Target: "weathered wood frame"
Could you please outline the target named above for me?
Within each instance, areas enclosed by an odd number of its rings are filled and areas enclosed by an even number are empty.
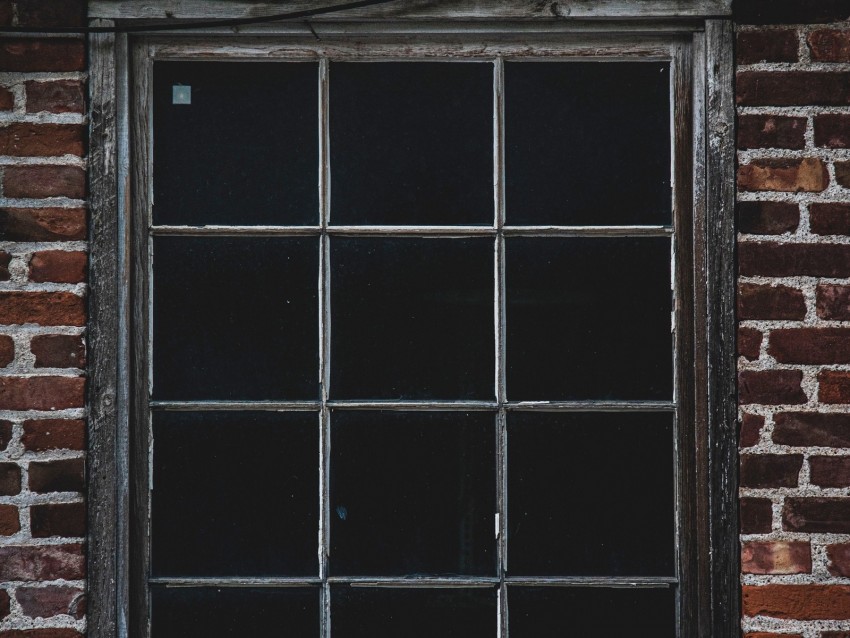
[[[681,109],[676,129],[677,147],[692,149],[676,161],[676,182],[690,186],[680,191],[693,215],[678,218],[679,246],[694,268],[679,272],[678,289],[690,291],[691,321],[680,324],[678,366],[684,373],[679,409],[693,415],[693,428],[680,433],[679,464],[688,469],[683,487],[691,495],[682,514],[680,576],[693,593],[684,597],[692,604],[680,614],[682,636],[729,637],[739,634],[739,579],[737,513],[737,454],[734,291],[734,185],[732,27],[725,19],[692,20],[609,23],[555,20],[534,22],[492,21],[485,22],[323,23],[315,27],[321,36],[349,50],[345,37],[370,33],[422,44],[421,54],[435,51],[434,42],[479,40],[480,46],[507,37],[570,44],[579,55],[584,41],[589,56],[601,46],[620,47],[628,40],[632,56],[641,41],[680,41],[678,59],[688,66],[687,81],[674,86]],[[138,126],[138,114],[147,112],[146,96],[129,89],[133,86],[132,53],[145,39],[102,33],[91,38],[91,286],[90,343],[92,359],[89,399],[90,424],[89,503],[89,634],[95,638],[136,636],[130,622],[130,582],[139,582],[139,560],[131,560],[132,540],[142,529],[131,513],[145,508],[143,503],[130,504],[140,491],[132,489],[131,422],[148,398],[133,392],[132,380],[146,375],[142,367],[144,336],[132,326],[144,325],[144,290],[145,257],[132,247],[144,245],[147,228],[132,222],[138,203],[132,191],[146,191],[147,175],[131,166],[131,148],[146,143],[146,126]],[[237,36],[178,34],[169,38],[184,52],[214,43],[225,55],[230,41],[249,55],[291,55],[281,43],[303,41],[305,27],[301,24],[241,30]],[[135,441],[133,449],[145,448],[136,462],[147,460],[145,441]]]

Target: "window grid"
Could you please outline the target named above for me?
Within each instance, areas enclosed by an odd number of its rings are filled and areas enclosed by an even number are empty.
[[[493,113],[494,221],[492,226],[358,225],[332,225],[331,220],[330,182],[329,57],[319,58],[319,192],[320,222],[318,226],[247,226],[231,225],[185,226],[148,224],[148,241],[157,236],[315,236],[320,239],[318,284],[320,401],[148,401],[149,414],[155,410],[194,411],[316,411],[320,418],[320,511],[318,537],[319,577],[147,577],[148,585],[175,587],[321,587],[321,638],[331,638],[331,584],[346,584],[357,587],[467,588],[498,587],[498,636],[508,637],[508,586],[677,588],[680,577],[648,576],[508,576],[507,414],[516,411],[555,412],[671,412],[678,423],[677,401],[593,400],[565,401],[508,401],[506,382],[505,238],[515,237],[675,237],[674,225],[547,226],[511,226],[506,224],[505,179],[504,56],[493,58]],[[344,577],[327,575],[330,540],[330,506],[329,489],[331,416],[332,409],[362,410],[485,411],[494,413],[497,420],[497,535],[498,576],[392,577]],[[376,237],[493,237],[494,246],[495,401],[335,400],[330,399],[331,279],[330,241],[332,236]],[[148,397],[153,387],[152,335],[148,334]],[[148,282],[153,282],[152,258],[148,260]],[[671,60],[671,86],[675,81],[676,64]],[[596,61],[611,61],[602,55]],[[677,505],[675,527],[679,526]],[[542,59],[523,59],[531,63]],[[674,368],[674,385],[678,373]]]

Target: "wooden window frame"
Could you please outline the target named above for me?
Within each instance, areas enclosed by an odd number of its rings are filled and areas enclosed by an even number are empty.
[[[90,38],[91,72],[91,270],[89,344],[92,351],[89,390],[89,457],[88,632],[94,638],[142,636],[130,619],[138,602],[131,585],[140,582],[143,560],[133,559],[146,525],[132,513],[146,509],[141,497],[147,484],[147,445],[141,430],[130,425],[146,413],[148,399],[133,379],[147,379],[145,326],[147,256],[134,247],[147,245],[146,215],[150,178],[145,159],[150,135],[148,89],[151,57],[189,59],[289,59],[321,53],[343,56],[418,59],[439,56],[483,57],[541,55],[614,59],[670,59],[674,67],[674,180],[677,185],[674,207],[677,251],[691,267],[677,270],[676,288],[688,295],[677,326],[678,410],[693,426],[679,429],[678,465],[686,469],[680,477],[679,573],[686,602],[678,614],[681,637],[730,637],[739,635],[739,553],[737,511],[737,418],[735,368],[734,120],[732,26],[723,0],[699,2],[684,16],[677,1],[650,0],[637,15],[623,15],[625,3],[580,3],[596,9],[588,18],[616,17],[624,20],[556,20],[533,13],[529,2],[514,0],[494,3],[476,2],[476,22],[459,9],[445,9],[437,15],[417,15],[414,2],[400,20],[386,20],[386,7],[347,21],[318,20],[311,33],[303,24],[281,24],[242,28],[238,34],[216,28],[169,34],[96,34]],[[90,2],[95,26],[121,25],[146,16],[134,2]],[[199,3],[227,7],[238,18],[239,2]]]

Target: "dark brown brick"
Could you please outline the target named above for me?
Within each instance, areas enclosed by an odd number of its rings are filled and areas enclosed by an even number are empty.
[[[841,162],[837,161],[833,163],[834,167],[836,184],[844,188],[850,188],[850,162]]]
[[[799,61],[798,46],[798,36],[796,31],[788,29],[771,29],[766,30],[738,32],[737,37],[736,57],[738,64],[743,65],[765,62],[779,63],[784,62],[795,62]]]
[[[840,278],[850,277],[850,245],[840,244],[781,244],[769,242],[740,242],[739,247],[739,271],[742,276],[766,276],[770,277],[805,276]]]
[[[27,451],[42,451],[58,449],[83,450],[85,442],[85,422],[80,420],[46,419],[44,420],[28,420],[23,422],[23,433],[21,441]]]
[[[820,638],[850,638],[850,632],[838,631],[827,631],[820,633]]]
[[[72,27],[85,25],[86,13],[86,3],[79,0],[63,0],[59,3],[55,0],[16,0],[19,25],[31,27]]]
[[[0,26],[12,26],[14,17],[13,0],[0,0]]]
[[[742,572],[748,574],[790,574],[811,573],[812,569],[811,550],[810,543],[806,541],[750,541],[744,543],[742,549]]]
[[[748,413],[744,413],[741,419],[739,431],[739,440],[740,446],[745,448],[755,446],[759,441],[761,432],[765,422],[765,417],[758,415]]]
[[[816,290],[816,306],[817,316],[822,319],[829,320],[837,320],[841,321],[850,320],[850,286],[830,284],[819,284]]]
[[[850,544],[849,543],[837,544],[827,545],[826,549],[829,562],[828,569],[832,575],[840,577],[850,577]]]
[[[818,397],[821,402],[827,404],[850,404],[850,372],[840,371],[826,370],[818,373],[819,392]]]
[[[31,528],[33,537],[39,538],[50,537],[84,537],[86,530],[86,509],[84,503],[73,503],[69,504],[54,504],[34,505],[30,507]]]
[[[69,367],[82,369],[85,365],[85,348],[82,336],[68,335],[35,335],[31,341],[31,350],[35,357],[35,367],[64,368]]]
[[[822,114],[814,116],[814,136],[815,144],[820,147],[835,148],[850,148],[850,116],[843,114]]]
[[[805,447],[827,447],[850,448],[850,414],[839,413],[793,412],[781,412],[774,415],[774,427],[771,439],[776,443],[782,445]]]
[[[5,589],[0,589],[0,621],[4,620],[10,613],[10,597],[8,593]]]
[[[738,129],[737,140],[739,149],[766,148],[801,149],[805,148],[805,133],[807,125],[807,118],[769,115],[741,115],[738,120]]]
[[[39,493],[58,492],[82,492],[84,488],[84,459],[67,459],[39,462],[31,462],[29,466],[29,487],[31,491]]]
[[[810,482],[821,487],[850,487],[850,457],[846,456],[813,456],[809,458],[810,470]]]
[[[818,24],[844,21],[850,17],[850,8],[845,0],[739,0],[733,3],[734,17],[736,22],[743,24],[765,25],[772,24]]]
[[[10,441],[11,441],[13,426],[11,421],[5,420],[0,419],[0,451],[4,451],[7,447]]]
[[[68,615],[76,619],[82,619],[84,615],[84,607],[85,591],[76,588],[61,586],[47,586],[45,587],[18,587],[15,596],[25,615],[32,618],[49,618],[59,615]]]
[[[30,546],[0,546],[0,581],[39,581],[63,579],[68,580],[79,580],[85,578],[85,562],[82,544],[70,544],[66,545]]]
[[[41,157],[71,155],[80,156],[84,155],[84,129],[82,125],[68,124],[51,124],[13,123],[0,129],[0,155],[17,156],[37,156]]]
[[[84,87],[82,82],[75,80],[56,80],[52,81],[32,81],[26,82],[26,111],[32,113],[39,112],[62,113],[70,112],[75,113],[83,113],[85,109]]]
[[[0,496],[13,496],[19,494],[21,490],[21,469],[17,464],[8,462],[4,463],[0,463]]]
[[[84,392],[85,380],[81,377],[67,377],[45,376],[43,377],[0,377],[0,410],[57,410],[84,407]]]
[[[4,38],[0,45],[0,68],[7,72],[72,71],[85,71],[85,47],[84,40],[60,38],[41,39],[23,38]]]
[[[737,344],[739,354],[750,360],[755,360],[759,358],[763,335],[760,331],[752,328],[738,327],[738,340]]]
[[[9,241],[51,241],[82,240],[86,239],[86,213],[84,209],[40,208],[31,209],[0,209],[0,235]]]
[[[9,111],[13,110],[15,101],[15,97],[13,93],[9,90],[0,86],[0,111]]]
[[[5,251],[0,251],[0,281],[10,281],[11,275],[9,268],[12,259],[12,255]]]
[[[803,462],[803,456],[795,454],[782,455],[766,454],[745,454],[740,456],[740,486],[755,488],[794,487],[798,486],[798,478]]]
[[[77,251],[49,250],[34,253],[29,263],[29,280],[36,282],[79,283],[85,281],[86,259],[86,253]]]
[[[5,335],[0,335],[0,368],[4,368],[14,361],[15,353],[15,349],[14,342],[11,336]]]
[[[21,528],[20,526],[19,513],[18,509],[16,505],[8,505],[0,504],[0,536],[10,536],[19,532]],[[0,613],[0,619],[2,619],[2,613]]]
[[[16,629],[0,631],[0,638],[84,638],[84,636],[74,629],[64,628],[40,628],[38,629],[16,630]]]
[[[783,510],[783,529],[788,531],[818,533],[836,533],[843,534],[850,533],[850,498],[840,498],[790,497],[785,499],[785,504]]]
[[[829,186],[829,174],[826,166],[821,160],[813,158],[799,159],[783,159],[754,159],[751,163],[739,166],[737,183],[740,190],[747,191],[802,192],[821,192]]]
[[[73,166],[10,166],[5,169],[5,177],[3,185],[4,196],[11,198],[35,198],[66,197],[74,199],[81,199],[85,197],[86,187],[85,172],[81,168]]]
[[[795,328],[791,329],[776,329],[770,332],[768,348],[768,353],[781,363],[818,364],[831,364],[850,363],[850,328]]]
[[[806,620],[840,620],[850,618],[850,586],[838,585],[817,585],[809,584],[799,585],[770,584],[766,585],[744,585],[742,597],[744,615],[749,617],[760,616],[767,616],[776,618]]]
[[[845,235],[850,234],[850,204],[840,203],[814,203],[809,205],[810,221],[810,228],[813,233],[824,235]]]
[[[768,202],[756,201],[754,202],[739,202],[737,206],[738,230],[743,233],[770,235],[776,235],[795,231],[799,224],[800,214],[798,204],[786,202]]]
[[[799,404],[805,403],[807,399],[801,387],[802,377],[802,370],[772,370],[756,371],[748,370],[739,373],[739,403],[744,404],[764,404],[768,405]]]
[[[842,106],[850,104],[850,72],[794,71],[744,71],[737,74],[736,100],[740,106],[805,106],[809,105]]]
[[[746,534],[769,533],[772,528],[772,504],[770,500],[761,498],[752,498],[744,497],[739,500],[739,512],[741,533]]]
[[[838,29],[820,29],[810,33],[807,39],[807,44],[811,53],[811,57],[813,61],[825,62],[846,62],[850,61],[850,31]]]
[[[739,285],[737,299],[738,319],[758,319],[797,320],[804,319],[806,314],[805,300],[801,290],[781,285],[774,286],[744,283]]]
[[[83,326],[85,322],[85,308],[84,299],[72,293],[66,292],[24,292],[10,291],[0,293],[0,325],[14,325],[32,323],[48,326]]]

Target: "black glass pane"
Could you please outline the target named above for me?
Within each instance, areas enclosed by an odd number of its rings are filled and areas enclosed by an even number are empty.
[[[494,397],[493,242],[489,239],[335,238],[331,241],[332,295],[332,320],[331,393],[335,398],[362,399],[486,399]]]
[[[494,537],[496,504],[495,415],[491,413],[334,411],[332,417],[330,489],[331,529],[330,573],[352,575],[465,574],[496,575],[496,550]]]
[[[506,245],[507,331],[507,393],[511,400],[618,399],[672,400],[671,269],[670,239],[662,238],[508,238]]]
[[[490,224],[493,220],[493,67],[491,63],[334,63],[330,70],[330,144],[332,179],[332,219],[335,224]]]
[[[320,634],[320,590],[316,588],[283,588],[273,589],[251,588],[174,588],[154,587],[152,591],[152,638],[264,638],[273,636],[283,638],[317,638]]]
[[[493,638],[497,632],[497,598],[495,589],[409,589],[355,588],[347,586],[338,586],[331,589],[332,630],[334,638],[453,638]]]
[[[553,636],[568,638],[639,638],[672,638],[676,637],[675,616],[675,597],[673,589],[560,588],[554,587],[529,588],[525,587],[511,587],[508,592],[510,638],[539,638]]]
[[[506,221],[512,225],[535,224],[592,225],[666,224],[671,222],[669,67],[668,63],[608,63],[590,62],[510,63],[505,64],[506,154]]]
[[[510,413],[508,418],[509,572],[513,575],[672,575],[674,571],[674,463],[672,415],[668,413]]]
[[[319,238],[211,238],[159,237],[154,239],[153,366],[155,399],[171,400],[224,399],[310,399],[318,397],[318,280]]]
[[[154,176],[154,222],[158,224],[318,224],[318,67],[316,63],[283,63],[157,62],[154,67]]]
[[[223,412],[155,412],[153,421],[152,572],[159,576],[208,576],[317,575],[319,421],[317,413]]]

